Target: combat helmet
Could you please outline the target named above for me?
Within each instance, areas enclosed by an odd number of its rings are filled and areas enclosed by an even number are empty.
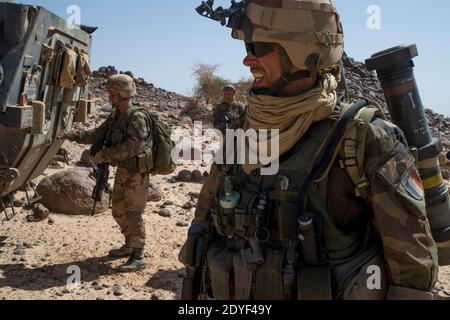
[[[343,33],[342,25],[336,8],[330,0],[250,0],[245,11],[246,15],[251,22],[251,26],[233,30],[232,36],[237,39],[244,40],[248,42],[267,42],[279,44],[286,52],[292,64],[302,70],[317,71],[331,67],[339,62],[342,56],[344,48]]]
[[[229,92],[236,92],[236,90],[235,86],[234,86],[230,84],[226,85],[225,85],[223,89],[223,91],[224,93]]]
[[[197,7],[197,12],[204,16],[218,21],[232,29],[232,37],[250,43],[275,43],[281,47],[281,61],[283,68],[283,75],[279,82],[274,90],[279,89],[289,82],[308,77],[313,73],[319,73],[335,66],[340,63],[344,50],[344,36],[339,14],[331,0],[245,0],[240,2],[232,1],[232,6],[228,9],[218,8],[214,10],[212,6],[214,1],[210,0]],[[291,73],[292,66],[298,67],[302,72]]]
[[[122,98],[131,98],[137,95],[136,86],[136,85],[134,81],[130,76],[123,74],[118,74],[120,75],[115,75],[110,77],[107,82],[107,89],[109,90],[118,92]]]

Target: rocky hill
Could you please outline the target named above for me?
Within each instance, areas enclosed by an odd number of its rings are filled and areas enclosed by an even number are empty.
[[[126,74],[132,77],[135,81],[138,94],[135,101],[151,109],[160,116],[162,120],[172,125],[177,125],[175,114],[179,113],[186,103],[186,97],[157,87],[154,84],[146,82],[143,78],[134,78],[134,74],[129,71],[119,71],[113,66],[108,66],[106,67],[102,67],[92,73],[89,89],[92,97],[96,98],[97,102],[100,106],[100,111],[107,112],[111,111],[111,106],[109,105],[106,87],[106,83],[109,77],[121,73]]]
[[[120,72],[113,66],[99,68],[97,71],[94,71],[91,77],[91,92],[96,96],[107,98],[106,93],[106,82],[109,77],[121,73],[126,74],[135,79],[135,81],[139,95],[136,99],[136,102],[159,105],[162,110],[167,109],[171,109],[181,107],[185,97],[156,87],[152,83],[148,83],[142,78],[134,78],[134,74],[130,71]]]
[[[116,74],[121,73],[127,74],[134,78],[137,86],[138,94],[136,101],[144,104],[152,108],[164,118],[168,118],[172,125],[178,124],[174,121],[174,114],[178,115],[188,103],[187,97],[155,87],[152,83],[148,83],[142,78],[135,78],[131,71],[120,72],[113,66],[108,66],[100,68],[92,73],[91,80],[90,91],[96,97],[100,97],[104,103],[103,110],[108,111],[106,87],[106,82],[109,77]],[[364,63],[356,61],[352,58],[345,55],[344,60],[345,74],[349,92],[350,98],[354,99],[359,98],[367,98],[376,102],[386,110],[387,109],[382,89],[375,72],[369,71],[366,67]],[[450,150],[450,118],[434,112],[430,109],[426,108],[426,112],[433,135],[441,139],[446,150]]]

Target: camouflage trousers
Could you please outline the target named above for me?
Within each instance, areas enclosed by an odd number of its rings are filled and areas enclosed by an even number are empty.
[[[126,169],[118,168],[116,175],[112,199],[112,213],[114,218],[120,227],[122,233],[125,237],[126,244],[135,249],[143,249],[145,244],[145,227],[142,215],[146,206],[148,197],[149,179],[149,174],[140,174],[130,175]]]

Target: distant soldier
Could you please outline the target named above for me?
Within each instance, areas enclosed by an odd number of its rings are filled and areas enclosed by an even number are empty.
[[[145,242],[145,228],[142,214],[146,206],[149,186],[149,169],[140,165],[142,156],[151,145],[151,123],[146,114],[139,105],[133,104],[132,99],[136,94],[136,87],[132,78],[127,75],[115,75],[108,80],[107,85],[109,96],[109,100],[114,109],[108,119],[99,127],[92,131],[81,131],[66,135],[68,139],[82,144],[105,145],[104,149],[95,154],[94,160],[96,164],[106,163],[117,167],[114,188],[112,198],[112,213],[114,218],[119,225],[122,233],[125,237],[125,244],[120,248],[109,251],[109,256],[117,258],[130,257],[126,263],[118,268],[120,272],[133,272],[145,268],[144,248]]]
[[[226,85],[223,89],[223,94],[224,98],[222,102],[215,107],[213,114],[213,124],[215,128],[220,130],[224,133],[227,128],[232,128],[236,123],[236,122],[245,112],[245,107],[240,103],[236,101],[236,88],[232,85]]]

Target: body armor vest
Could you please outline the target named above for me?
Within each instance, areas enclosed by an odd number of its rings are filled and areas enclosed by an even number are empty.
[[[364,220],[364,225],[360,225],[352,231],[342,231],[337,227],[329,210],[328,191],[328,176],[318,182],[308,191],[306,203],[307,219],[297,217],[296,202],[301,188],[310,171],[316,154],[334,123],[329,119],[313,125],[308,132],[291,151],[280,158],[280,168],[278,174],[273,176],[262,176],[257,169],[248,176],[239,165],[234,165],[228,174],[223,176],[215,204],[211,209],[211,214],[217,233],[222,236],[216,244],[212,243],[208,253],[208,263],[211,270],[211,281],[215,298],[228,299],[226,284],[228,280],[223,270],[234,268],[234,277],[240,277],[239,283],[249,283],[242,288],[235,288],[234,299],[290,299],[295,297],[295,277],[299,268],[320,267],[323,271],[352,261],[366,251],[373,237],[372,227],[369,220]],[[237,206],[224,207],[224,199],[227,195],[239,193]],[[317,278],[324,278],[316,274]]]

